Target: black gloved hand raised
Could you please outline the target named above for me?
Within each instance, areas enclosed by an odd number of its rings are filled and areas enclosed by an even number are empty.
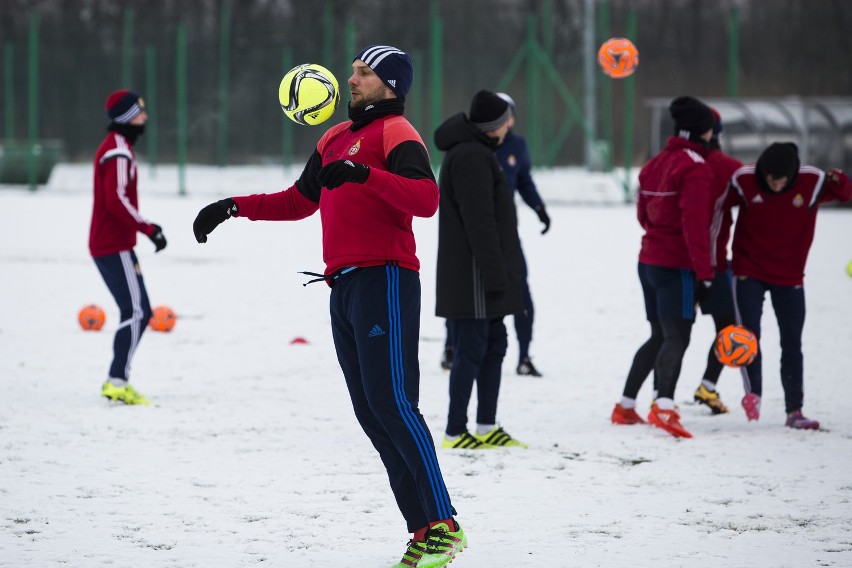
[[[220,224],[234,215],[238,214],[238,207],[232,198],[227,198],[208,205],[201,209],[193,223],[193,232],[198,243],[203,243],[207,242],[207,236]]]
[[[695,288],[694,297],[695,303],[701,304],[708,299],[712,293],[713,281],[711,280],[696,281]]]
[[[337,160],[329,163],[322,167],[317,175],[317,179],[321,185],[330,190],[338,187],[344,183],[349,182],[362,184],[368,179],[370,172],[369,166],[347,160]]]
[[[535,210],[540,220],[544,225],[544,227],[541,232],[541,234],[545,234],[549,230],[551,221],[549,216],[546,211],[544,205],[541,205],[535,208]]]
[[[154,243],[155,247],[155,253],[160,251],[167,247],[167,242],[162,229],[158,224],[152,224],[153,229],[150,234],[147,235],[152,242]]]

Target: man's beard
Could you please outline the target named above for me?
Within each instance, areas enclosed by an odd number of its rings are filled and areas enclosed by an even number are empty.
[[[362,110],[371,104],[377,103],[385,98],[385,88],[383,86],[378,88],[374,91],[367,94],[362,94],[361,99],[356,103],[350,100],[350,108],[358,110]]]

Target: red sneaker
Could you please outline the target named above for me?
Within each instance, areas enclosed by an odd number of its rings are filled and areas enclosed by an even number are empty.
[[[680,417],[676,410],[662,410],[654,403],[648,416],[648,420],[651,424],[660,428],[672,435],[676,437],[692,438],[692,435],[679,423]]]
[[[645,424],[645,422],[637,413],[634,408],[624,408],[622,405],[617,403],[614,408],[611,415],[611,422],[614,424],[628,425],[637,424]]]
[[[758,421],[760,414],[760,410],[761,400],[759,396],[753,393],[748,393],[743,398],[741,403],[745,411],[748,421]]]

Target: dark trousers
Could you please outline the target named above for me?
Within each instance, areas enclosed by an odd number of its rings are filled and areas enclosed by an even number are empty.
[[[514,326],[518,342],[519,352],[519,362],[524,359],[529,357],[529,347],[532,340],[534,316],[534,307],[528,282],[528,275],[527,264],[522,250],[521,256],[523,279],[524,312],[520,313],[514,315]]]
[[[109,372],[109,377],[128,380],[131,361],[142,335],[147,327],[152,311],[140,268],[134,251],[130,250],[111,255],[93,258],[95,263],[118,306],[120,314],[120,322],[115,334],[113,345],[113,357]]]
[[[703,314],[712,316],[717,334],[722,329],[737,322],[736,312],[733,299],[733,283],[731,269],[724,272],[716,272],[710,297],[700,305]],[[723,368],[714,353],[714,349],[716,336],[714,336],[709,348],[707,358],[707,363],[704,374],[702,379],[716,384]]]
[[[623,395],[635,399],[640,388],[650,372],[654,370],[654,385],[660,398],[673,398],[680,372],[683,357],[690,340],[691,330],[695,315],[694,306],[694,276],[687,270],[668,268],[639,263],[638,272],[643,291],[647,318],[651,326],[651,336],[636,352],[626,380]]]
[[[338,358],[358,421],[378,452],[387,471],[392,491],[410,532],[427,526],[429,522],[445,519],[455,514],[438,463],[433,440],[418,407],[419,391],[419,372],[418,349],[420,322],[421,293],[419,275],[413,271],[388,265],[357,269],[336,279],[330,295],[330,310],[333,338]]]
[[[494,319],[447,319],[453,344],[453,358],[449,381],[449,389],[450,399],[446,435],[455,436],[467,431],[467,413],[474,382],[477,384],[477,408],[476,421],[480,424],[496,424],[496,415],[501,377],[501,367],[507,348],[507,333],[501,317]]]
[[[743,325],[754,333],[760,344],[761,330],[761,320],[765,295],[769,293],[778,324],[780,335],[781,357],[780,367],[782,384],[785,395],[785,406],[788,413],[801,409],[803,405],[803,372],[802,333],[805,320],[805,299],[803,286],[779,286],[770,284],[751,278],[738,278],[736,284],[736,298]],[[760,346],[754,362],[746,367],[753,394],[762,395],[762,350]]]

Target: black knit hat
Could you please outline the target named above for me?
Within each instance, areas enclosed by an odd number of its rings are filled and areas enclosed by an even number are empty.
[[[494,131],[504,124],[509,118],[511,114],[511,109],[508,102],[491,91],[481,90],[475,94],[471,103],[469,117],[471,122],[484,132]]]
[[[405,98],[413,82],[413,65],[408,54],[392,46],[377,45],[367,47],[360,51],[353,61],[359,59],[369,66],[378,77],[401,99]]]
[[[144,102],[138,94],[132,91],[126,90],[121,90],[110,93],[107,98],[105,105],[105,109],[110,120],[116,123],[121,124],[129,123],[144,110]]]
[[[700,136],[713,128],[715,122],[715,118],[710,107],[694,97],[688,96],[682,96],[674,99],[668,109],[675,124],[675,135],[693,140],[697,140]]]
[[[765,182],[765,177],[768,175],[775,179],[779,179],[786,176],[788,180],[786,187],[790,187],[794,182],[799,170],[800,164],[797,145],[791,142],[781,142],[779,143],[773,143],[764,150],[759,157],[756,164],[756,170],[758,181]]]

